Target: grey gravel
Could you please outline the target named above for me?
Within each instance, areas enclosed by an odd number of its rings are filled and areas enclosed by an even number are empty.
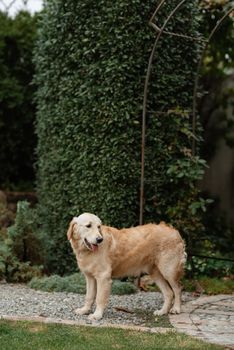
[[[64,320],[82,321],[88,324],[91,323],[87,316],[79,316],[74,313],[74,310],[79,307],[83,306],[85,296],[80,294],[55,292],[50,293],[46,292],[38,291],[31,289],[25,285],[17,284],[0,284],[0,317],[4,315],[13,316],[31,316],[36,317],[40,316]],[[130,325],[137,325],[144,326],[146,320],[140,315],[149,314],[162,306],[163,299],[161,293],[155,292],[139,292],[134,294],[121,296],[111,295],[108,306],[104,315],[104,320],[98,321],[98,325],[104,323]],[[182,297],[183,300],[188,300],[192,298],[188,293],[184,293]],[[115,307],[127,309],[130,313],[116,310]],[[142,314],[137,313],[136,310],[141,310]]]

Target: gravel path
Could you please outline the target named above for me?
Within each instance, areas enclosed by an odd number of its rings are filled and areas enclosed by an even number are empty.
[[[62,320],[81,321],[88,324],[93,323],[85,316],[79,316],[74,313],[75,308],[83,306],[84,299],[84,295],[69,293],[51,293],[33,290],[24,285],[14,284],[0,284],[0,316],[20,316],[43,317]],[[128,325],[145,326],[149,320],[147,317],[156,309],[160,308],[163,302],[162,295],[157,292],[139,292],[135,294],[120,296],[112,295],[107,309],[102,320],[97,322],[100,325],[104,323]],[[187,293],[183,293],[183,300],[188,300],[192,297]],[[126,312],[114,309],[116,308],[123,308],[131,312]],[[135,310],[140,310],[139,312]]]

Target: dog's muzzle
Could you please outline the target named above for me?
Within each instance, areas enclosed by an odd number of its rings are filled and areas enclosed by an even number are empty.
[[[86,246],[90,251],[94,252],[98,250],[98,245],[102,243],[103,239],[102,237],[97,237],[96,240],[96,244],[90,243],[85,237],[84,242]]]

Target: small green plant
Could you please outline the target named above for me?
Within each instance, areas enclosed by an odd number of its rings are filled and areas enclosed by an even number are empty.
[[[231,261],[221,260],[212,259],[212,254],[210,254],[210,258],[204,258],[193,256],[187,263],[186,270],[187,274],[198,276],[203,275],[211,277],[222,277],[229,276],[233,274],[234,274],[234,262]],[[217,253],[216,257],[219,254]]]
[[[44,277],[40,278],[34,277],[28,284],[29,287],[34,289],[39,290],[50,292],[70,292],[75,293],[84,294],[86,290],[86,285],[84,276],[80,273],[76,273],[69,276],[62,277],[57,275],[53,275],[49,277]],[[112,293],[118,295],[128,294],[135,293],[138,289],[130,282],[122,282],[114,279],[112,286]]]

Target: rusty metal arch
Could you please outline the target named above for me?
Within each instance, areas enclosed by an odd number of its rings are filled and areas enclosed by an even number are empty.
[[[157,33],[157,35],[149,58],[145,80],[144,89],[143,101],[142,118],[142,128],[141,151],[141,168],[140,191],[140,201],[139,224],[143,224],[144,206],[144,196],[145,164],[145,145],[146,123],[147,106],[148,90],[151,72],[152,64],[155,57],[155,52],[160,38],[162,34],[176,37],[180,37],[186,40],[198,41],[205,44],[201,52],[200,57],[198,61],[197,72],[194,84],[193,95],[192,118],[192,127],[193,135],[195,136],[196,125],[196,121],[197,93],[198,89],[199,75],[205,53],[208,47],[208,45],[213,36],[225,19],[234,11],[234,6],[222,16],[217,22],[207,39],[199,37],[194,37],[182,34],[170,32],[165,30],[166,26],[171,19],[187,0],[181,0],[175,7],[168,15],[163,24],[161,28],[155,23],[153,22],[161,8],[167,0],[161,0],[155,11],[150,19],[149,24]],[[193,138],[192,145],[192,154],[195,155],[195,138]]]

